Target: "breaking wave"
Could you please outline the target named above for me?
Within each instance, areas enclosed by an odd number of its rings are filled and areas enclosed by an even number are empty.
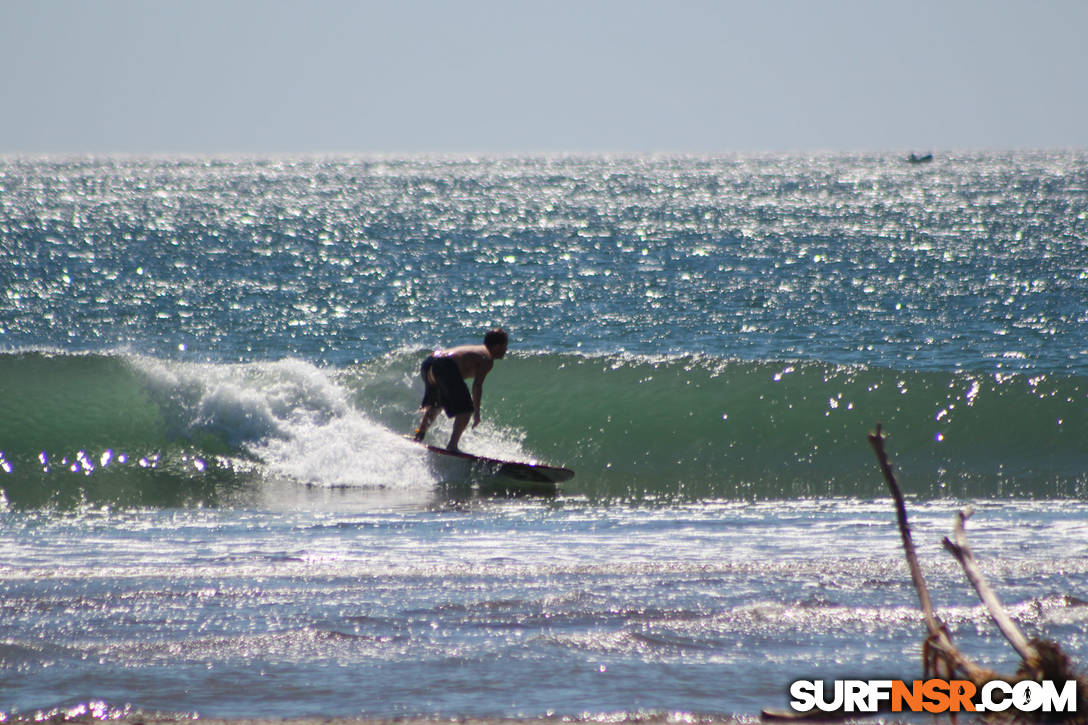
[[[486,455],[535,459],[572,467],[578,473],[565,492],[600,499],[786,498],[820,496],[879,497],[884,487],[864,436],[882,421],[905,489],[919,496],[1083,497],[1088,489],[1083,441],[1088,439],[1088,381],[1079,376],[910,371],[806,362],[750,362],[700,356],[590,356],[541,352],[513,355],[496,366],[485,385],[484,425],[466,434],[464,448]],[[333,488],[426,489],[437,482],[424,454],[402,437],[413,427],[420,388],[416,375],[420,351],[403,350],[354,366],[333,369],[294,359],[236,364],[176,362],[121,354],[15,353],[0,355],[0,394],[7,413],[0,422],[0,488],[10,503],[39,505],[86,498],[149,505],[217,504],[232,490],[273,480]],[[443,418],[432,435],[440,443],[449,425]]]

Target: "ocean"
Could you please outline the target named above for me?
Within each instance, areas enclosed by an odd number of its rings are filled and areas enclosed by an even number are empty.
[[[646,716],[747,718],[785,705],[794,679],[920,678],[923,627],[887,491],[865,435],[883,424],[935,603],[958,645],[988,666],[1011,673],[1017,662],[940,541],[963,505],[977,509],[967,528],[976,554],[1008,608],[1030,634],[1056,638],[1080,663],[1088,662],[1088,151],[943,153],[920,165],[897,153],[712,156],[26,157],[0,161],[0,719],[89,712],[104,717],[151,713],[211,717],[547,717],[608,722]],[[406,438],[417,422],[420,360],[433,349],[478,341],[495,325],[510,332],[510,351],[485,380],[481,424],[461,441],[470,453],[568,466],[577,473],[554,497],[493,497],[482,472],[448,469]],[[450,428],[443,416],[430,435],[441,446]]]

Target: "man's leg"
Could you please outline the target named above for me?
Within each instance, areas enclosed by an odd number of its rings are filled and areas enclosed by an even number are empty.
[[[447,450],[452,451],[457,451],[460,438],[465,430],[472,416],[471,412],[460,414],[454,418],[453,429],[449,442],[447,446]]]

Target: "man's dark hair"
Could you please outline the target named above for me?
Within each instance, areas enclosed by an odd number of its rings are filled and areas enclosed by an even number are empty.
[[[489,348],[500,345],[508,345],[508,335],[502,328],[496,328],[488,332],[484,338],[484,345]]]

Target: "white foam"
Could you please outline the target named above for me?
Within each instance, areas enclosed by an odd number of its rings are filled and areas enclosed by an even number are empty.
[[[360,413],[350,412],[324,423],[315,424],[304,420],[288,423],[285,435],[270,437],[250,448],[265,463],[269,473],[316,485],[337,486],[356,486],[372,488],[414,488],[433,485],[435,481],[419,447],[374,423]]]
[[[174,363],[140,358],[133,364],[147,375],[153,393],[162,400],[172,400],[183,434],[194,438],[210,432],[259,459],[267,478],[293,480],[319,486],[355,486],[373,488],[410,488],[433,485],[434,480],[421,449],[374,421],[351,404],[346,390],[336,383],[327,371],[300,360],[237,364]]]

